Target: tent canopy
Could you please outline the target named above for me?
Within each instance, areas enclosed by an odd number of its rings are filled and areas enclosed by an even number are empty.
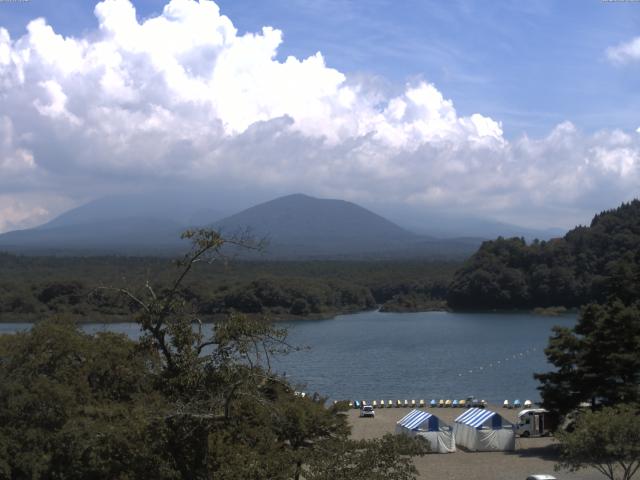
[[[477,408],[471,408],[456,418],[454,422],[463,424],[473,428],[481,428],[489,426],[489,420],[492,429],[499,429],[505,426],[511,425],[511,423],[506,420],[496,412],[489,410]]]
[[[412,411],[396,423],[398,425],[407,429],[418,431],[416,430],[438,431],[440,422],[438,418],[430,413],[425,411],[413,410]]]

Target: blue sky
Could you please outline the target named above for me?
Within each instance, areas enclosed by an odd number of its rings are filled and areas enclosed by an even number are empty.
[[[428,212],[484,218],[535,227],[566,227],[585,222],[595,213],[636,197],[640,180],[640,2],[585,0],[492,1],[290,0],[103,0],[0,2],[0,231],[38,224],[69,208],[102,196],[176,185],[214,189],[247,204],[294,192],[351,200],[383,213],[400,212],[416,224]]]
[[[284,42],[279,50],[279,59],[291,54],[301,59],[321,50],[328,65],[352,76],[361,75],[374,78],[390,91],[399,91],[405,83],[422,79],[434,83],[446,97],[454,99],[458,111],[464,116],[479,111],[502,122],[506,136],[511,137],[526,133],[532,136],[544,135],[556,124],[568,119],[588,132],[602,128],[636,129],[639,125],[640,97],[640,66],[617,67],[607,62],[606,49],[634,37],[640,30],[640,4],[632,2],[606,2],[598,0],[498,0],[489,2],[466,0],[371,0],[366,2],[347,0],[262,0],[258,1],[218,0],[221,12],[230,17],[241,33],[258,31],[266,24],[284,31]],[[0,23],[15,37],[23,34],[28,20],[42,15],[61,34],[78,36],[97,27],[92,2],[75,0],[52,2],[32,0],[28,2],[0,4]],[[166,2],[155,0],[134,1],[140,19],[159,14]]]
[[[329,63],[342,71],[378,75],[393,83],[402,83],[419,77],[434,82],[445,95],[454,99],[462,115],[480,111],[502,121],[508,136],[525,132],[534,135],[545,134],[553,125],[569,119],[588,130],[609,127],[636,128],[639,121],[637,113],[640,109],[639,69],[614,68],[606,62],[605,50],[608,46],[628,40],[640,30],[640,3],[607,3],[596,0],[562,0],[434,1],[424,0],[363,2],[332,0],[313,2],[299,1],[243,2],[225,0],[220,2],[222,9],[234,18],[241,29],[252,31],[265,22],[285,30],[284,52],[303,57],[321,48]]]

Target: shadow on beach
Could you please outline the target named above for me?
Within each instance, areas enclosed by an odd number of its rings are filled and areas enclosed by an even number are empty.
[[[525,458],[538,458],[550,461],[557,461],[559,458],[560,452],[558,444],[526,444],[532,440],[528,439],[518,439],[516,442],[516,450],[513,452],[504,452],[508,455],[517,456]]]

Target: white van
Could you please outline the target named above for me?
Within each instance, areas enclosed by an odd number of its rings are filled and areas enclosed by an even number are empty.
[[[518,413],[518,421],[516,425],[516,433],[521,437],[530,437],[544,436],[550,433],[551,424],[547,410],[540,408],[535,409],[527,409],[523,410]]]

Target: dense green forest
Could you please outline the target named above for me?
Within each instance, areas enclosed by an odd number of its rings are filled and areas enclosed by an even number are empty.
[[[455,262],[413,261],[293,261],[220,261],[200,266],[185,282],[182,294],[190,301],[192,309],[207,319],[223,316],[232,311],[278,319],[299,318],[316,318],[380,307],[388,311],[413,311],[444,307],[448,283],[460,264]],[[37,321],[52,315],[64,314],[79,321],[117,321],[127,318],[134,306],[117,293],[120,288],[144,289],[147,282],[158,291],[168,286],[172,272],[167,258],[105,256],[99,257],[46,257],[0,254],[0,320],[5,321]]]
[[[535,241],[530,244],[519,238],[506,239],[502,238],[484,243],[457,273],[449,288],[447,299],[450,307],[456,309],[513,309],[557,306],[578,307],[589,302],[602,302],[614,293],[619,298],[624,301],[640,297],[640,201],[635,200],[612,210],[595,215],[589,227],[580,226],[570,231],[562,238],[546,241]]]

